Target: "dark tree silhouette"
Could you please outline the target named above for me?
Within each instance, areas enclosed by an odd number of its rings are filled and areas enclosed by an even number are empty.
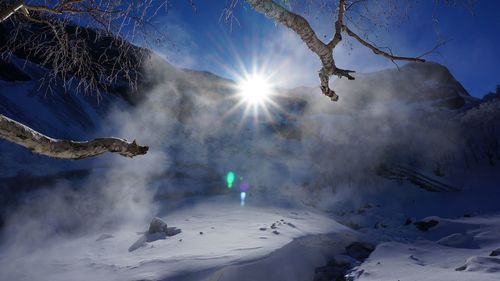
[[[9,38],[0,48],[1,58],[7,58],[12,54],[22,54],[26,57],[34,58],[49,71],[42,82],[50,92],[53,85],[60,85],[66,89],[73,88],[80,92],[93,93],[106,92],[111,85],[118,83],[128,83],[129,88],[136,89],[140,76],[139,68],[142,61],[151,53],[145,49],[136,47],[123,38],[139,41],[147,46],[150,41],[163,40],[162,34],[149,27],[149,19],[160,9],[165,7],[166,1],[141,0],[137,1],[113,0],[58,0],[12,1],[0,0],[0,23],[4,29],[8,30]],[[36,153],[56,158],[79,159],[99,155],[106,152],[111,152],[130,157],[147,153],[148,147],[116,138],[101,138],[82,142],[54,139],[0,114],[0,138],[21,145]]]

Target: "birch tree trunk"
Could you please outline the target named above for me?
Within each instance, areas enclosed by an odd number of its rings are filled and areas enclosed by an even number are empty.
[[[60,159],[80,159],[97,156],[108,152],[117,153],[123,156],[130,157],[146,154],[149,148],[146,146],[137,145],[135,141],[129,142],[123,139],[115,138],[111,137],[107,138],[99,138],[88,141],[79,141],[56,139],[49,137],[26,126],[5,116],[0,114],[0,138],[22,146],[28,149],[34,153]]]

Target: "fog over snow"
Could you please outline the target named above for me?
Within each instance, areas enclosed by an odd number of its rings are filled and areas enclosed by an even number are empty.
[[[295,48],[298,38],[277,31],[277,36],[263,50],[287,49],[273,59],[260,60],[262,74],[274,83],[269,102],[244,103],[238,83],[207,72],[188,69],[193,65],[191,54],[182,52],[173,62],[187,69],[168,64],[163,55],[155,55],[143,64],[144,82],[137,94],[104,94],[97,103],[96,97],[65,93],[61,87],[49,96],[39,94],[39,79],[47,70],[29,59],[13,56],[7,65],[28,75],[31,79],[11,81],[0,72],[0,113],[24,123],[53,137],[83,140],[110,135],[136,141],[151,147],[147,154],[132,159],[111,155],[80,161],[55,160],[36,155],[7,142],[0,142],[0,223],[0,280],[437,280],[500,280],[500,172],[500,94],[498,90],[481,99],[471,96],[446,67],[437,63],[409,63],[394,69],[366,62],[366,73],[355,73],[356,81],[336,80],[331,84],[341,97],[337,103],[330,102],[317,87],[291,86],[309,84],[303,72],[316,74],[317,65],[305,48]],[[252,66],[230,71],[254,74]],[[298,69],[292,58],[309,62]]]

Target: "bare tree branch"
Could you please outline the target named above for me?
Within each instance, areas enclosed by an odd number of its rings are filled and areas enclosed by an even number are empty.
[[[22,124],[0,114],[0,138],[4,139],[8,141],[22,146],[35,153],[51,157],[63,159],[80,159],[97,156],[107,152],[117,153],[126,157],[133,157],[138,155],[142,155],[147,153],[149,147],[137,145],[135,141],[130,143],[123,139],[115,138],[100,138],[88,141],[78,141],[55,139],[42,134]]]
[[[23,7],[23,1],[17,1],[16,3],[9,5],[8,5],[3,9],[0,10],[0,22],[2,22],[6,20],[16,12]]]
[[[334,91],[329,88],[329,80],[330,76],[335,75],[342,77],[346,77],[351,80],[355,78],[349,74],[355,71],[337,68],[334,61],[332,48],[319,40],[313,29],[305,18],[299,15],[289,11],[280,5],[271,0],[246,0],[255,10],[272,18],[297,33],[302,40],[308,47],[312,51],[318,55],[322,63],[322,67],[319,72],[322,92],[334,101],[338,100],[338,96]]]
[[[52,93],[54,86],[61,87],[65,91],[73,91],[94,94],[118,92],[125,87],[131,91],[136,91],[140,81],[142,61],[151,54],[148,50],[132,45],[137,41],[146,46],[149,41],[158,42],[163,35],[159,28],[151,28],[148,22],[150,9],[163,7],[168,0],[157,1],[151,0],[34,0],[30,1],[8,0],[0,0],[0,21],[2,33],[0,37],[0,59],[9,59],[12,55],[35,63],[48,69],[40,80],[40,86],[46,89],[45,93]],[[71,159],[80,159],[99,155],[109,151],[130,157],[147,153],[148,148],[116,138],[105,138],[82,142],[67,140],[52,139],[21,124],[0,115],[0,138],[23,146],[36,153],[56,158]],[[143,36],[137,39],[136,34]]]
[[[139,69],[143,60],[151,53],[126,41],[137,42],[148,47],[166,41],[166,36],[160,29],[152,27],[149,21],[150,13],[166,5],[167,0],[156,1],[152,0],[58,0],[48,1],[44,0],[22,1],[0,0],[0,21],[7,34],[13,34],[9,40],[0,43],[0,55],[4,58],[12,54],[22,54],[22,59],[35,57],[43,61],[42,65],[49,70],[41,81],[49,93],[54,86],[62,86],[66,91],[74,87],[78,92],[93,93],[107,92],[116,85],[125,82],[132,91],[136,91],[140,77]]]
[[[418,57],[410,57],[396,56],[387,52],[383,51],[372,44],[363,39],[351,30],[346,26],[344,24],[343,28],[347,34],[355,39],[363,45],[373,51],[374,54],[380,55],[392,61],[396,60],[400,60],[418,62],[425,62],[425,60]]]
[[[337,9],[338,11],[338,17],[335,23],[335,32],[334,36],[330,42],[328,43],[328,47],[333,50],[336,46],[342,39],[341,33],[344,25],[343,22],[344,15],[346,10],[345,7],[345,0],[339,0],[339,4]]]
[[[361,37],[348,28],[344,22],[345,13],[354,6],[366,0],[360,0],[354,1],[338,0],[337,11],[337,18],[335,22],[335,32],[331,41],[327,44],[321,41],[305,18],[288,10],[279,4],[272,0],[246,0],[255,10],[271,18],[294,31],[308,47],[313,52],[319,56],[323,67],[319,70],[320,87],[323,94],[331,98],[332,101],[338,101],[338,96],[329,86],[329,80],[332,75],[336,75],[340,78],[345,77],[351,80],[356,79],[351,74],[353,70],[340,69],[336,65],[333,56],[333,51],[338,44],[342,39],[342,32],[345,32],[366,47],[372,50],[375,54],[383,56],[393,61],[398,60],[421,62],[425,61],[419,57],[409,57],[397,56],[382,50]],[[233,9],[233,5],[225,9]]]

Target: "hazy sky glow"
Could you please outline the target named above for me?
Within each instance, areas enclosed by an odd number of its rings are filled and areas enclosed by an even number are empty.
[[[170,6],[167,16],[156,19],[156,24],[165,25],[173,45],[159,49],[173,64],[193,69],[206,70],[234,80],[240,68],[249,68],[254,64],[266,64],[266,69],[273,69],[282,87],[293,87],[302,85],[315,86],[319,84],[317,76],[319,61],[293,33],[254,11],[246,3],[237,7],[235,13],[236,19],[231,26],[220,19],[226,1],[201,1],[195,1],[197,9],[193,10],[188,1],[177,1]],[[431,49],[438,41],[432,17],[433,12],[437,15],[441,37],[449,41],[438,49],[438,53],[425,57],[429,60],[436,61],[447,66],[456,77],[472,95],[480,97],[492,90],[500,83],[500,73],[498,69],[500,62],[500,55],[497,51],[500,47],[500,20],[496,14],[500,9],[500,1],[486,0],[478,2],[473,15],[467,9],[456,7],[433,6],[434,1],[421,1],[411,12],[407,21],[388,32],[381,31],[373,40],[381,46],[390,46],[394,52],[403,55],[419,55]],[[359,72],[369,72],[394,66],[390,61],[374,55],[357,44],[343,44],[335,52],[338,66],[355,70]],[[318,20],[313,20],[312,25],[329,39],[332,23],[323,16]]]

